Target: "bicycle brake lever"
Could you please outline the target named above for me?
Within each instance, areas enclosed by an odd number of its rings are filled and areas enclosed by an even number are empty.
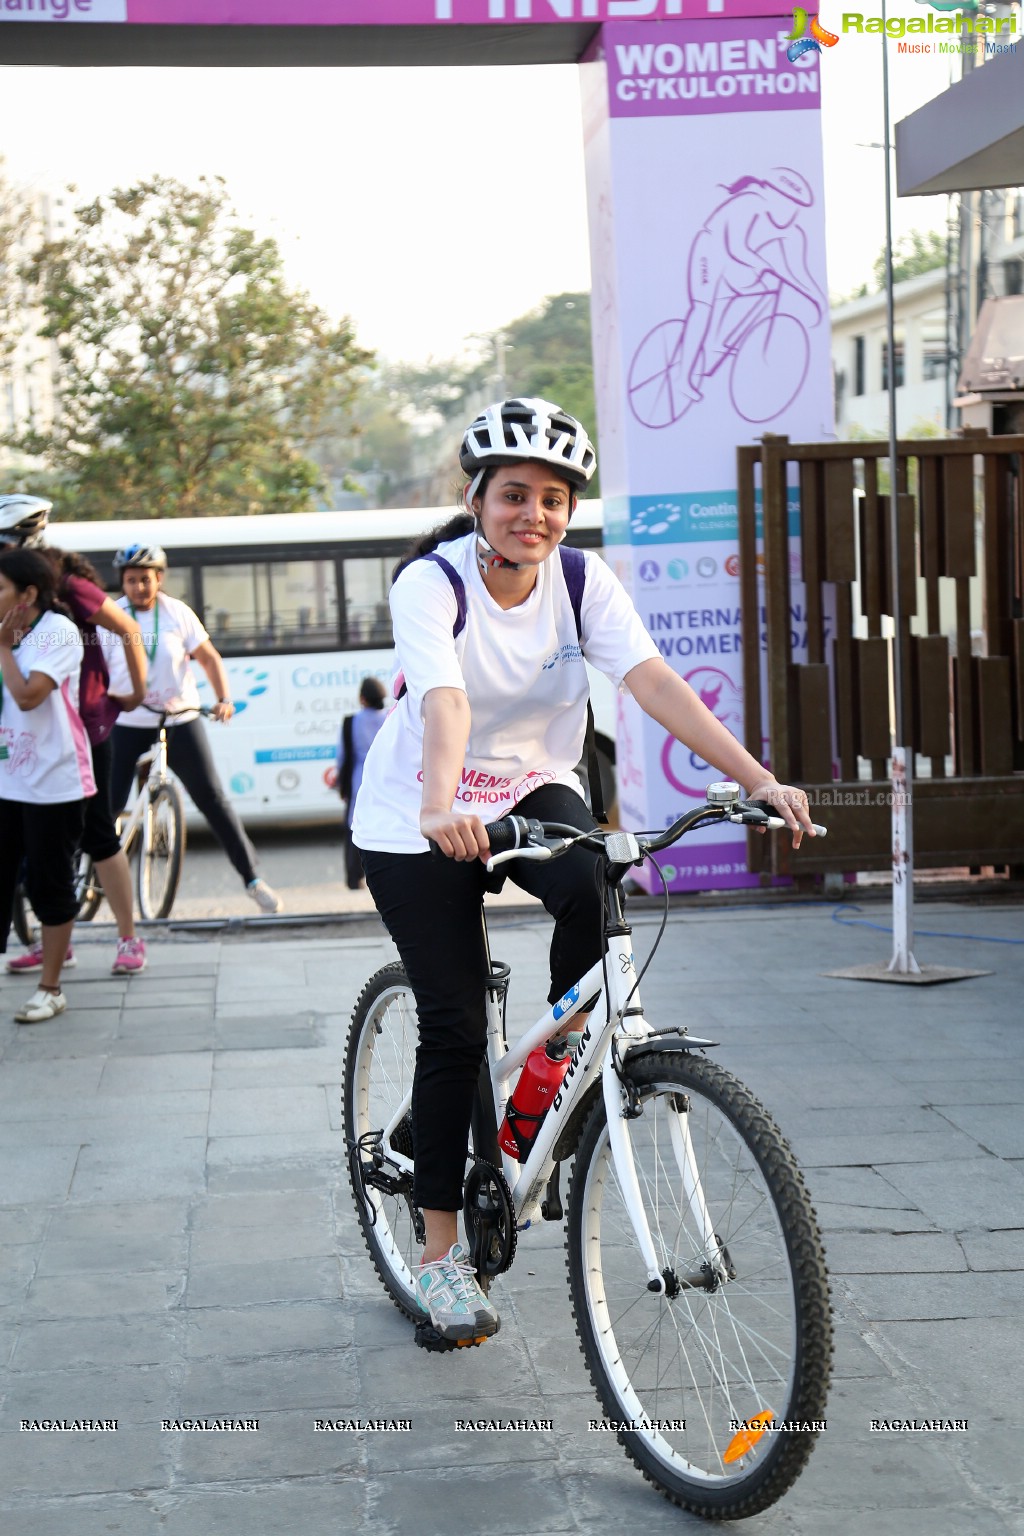
[[[498,865],[512,859],[526,859],[543,860],[553,858],[553,850],[545,846],[531,846],[507,850],[491,856],[487,861],[485,867],[488,872],[492,872]]]
[[[748,811],[730,814],[728,818],[731,822],[752,827],[764,827],[774,830],[787,830],[787,824],[782,818],[762,813],[760,819],[754,820]],[[814,833],[819,837],[827,837],[827,828],[819,824],[812,823]]]

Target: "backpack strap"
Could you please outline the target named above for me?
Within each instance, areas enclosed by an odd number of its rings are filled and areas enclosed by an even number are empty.
[[[574,616],[578,641],[582,642],[582,605],[585,587],[586,571],[585,557],[582,550],[561,544],[559,550],[563,573]],[[592,702],[588,696],[584,749],[592,813],[601,825],[607,824],[596,743],[596,733]]]
[[[559,550],[563,573],[571,603],[575,621],[578,641],[582,639],[582,606],[585,584],[586,570],[585,559],[582,550],[561,544]]]
[[[452,632],[454,640],[465,628],[467,615],[467,603],[465,587],[462,578],[449,561],[435,552],[431,552],[418,558],[434,562],[443,570],[453,590],[457,605],[457,612]],[[394,696],[397,700],[402,698],[407,690],[403,671],[399,671],[395,677],[393,687]]]
[[[446,559],[435,552],[431,552],[421,557],[437,564],[443,570],[451,585],[457,601],[457,615],[453,628],[453,638],[457,638],[465,627],[467,612],[467,603],[465,587],[460,575]]]

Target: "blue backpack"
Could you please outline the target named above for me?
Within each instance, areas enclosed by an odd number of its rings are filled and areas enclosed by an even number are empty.
[[[586,572],[585,558],[581,550],[561,544],[558,551],[575,621],[578,642],[582,640],[582,609]],[[607,824],[597,753],[594,718],[591,701],[588,697],[584,753],[586,760],[591,809],[599,823]],[[457,612],[453,627],[453,639],[465,628],[467,612],[466,592],[462,578],[448,560],[434,551],[419,558],[432,561],[442,569],[451,585],[456,598]],[[398,697],[405,692],[404,679]]]

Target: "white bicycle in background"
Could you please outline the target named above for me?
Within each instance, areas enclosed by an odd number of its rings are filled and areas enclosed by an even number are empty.
[[[563,1222],[560,1165],[573,1158],[565,1236],[570,1294],[579,1340],[595,1389],[627,1455],[662,1493],[687,1509],[716,1518],[747,1518],[776,1502],[802,1473],[825,1415],[833,1346],[828,1281],[820,1231],[803,1179],[780,1131],[748,1089],[704,1054],[715,1042],[690,1035],[679,1021],[656,1027],[645,1018],[620,884],[630,869],[700,826],[724,820],[755,826],[784,827],[767,807],[741,803],[736,784],[710,786],[706,801],[660,835],[593,831],[511,817],[488,827],[493,866],[513,857],[551,858],[578,844],[600,853],[605,902],[603,958],[510,1048],[503,1023],[510,967],[489,960],[487,1057],[491,1092],[478,1092],[462,1214],[480,1285],[511,1268],[520,1232],[538,1219]],[[438,1337],[417,1303],[413,1271],[424,1241],[423,1217],[412,1201],[414,1154],[410,1105],[417,1031],[414,999],[401,965],[394,962],[367,980],[354,1009],[344,1063],[343,1115],[356,1211],[374,1267],[396,1306],[416,1325],[416,1342],[433,1350],[459,1347]],[[600,994],[524,1164],[500,1151],[496,1135],[516,1079],[530,1051],[571,1028],[571,1020]]]

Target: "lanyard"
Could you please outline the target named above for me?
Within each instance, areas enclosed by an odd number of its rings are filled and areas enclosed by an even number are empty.
[[[43,615],[39,613],[25,632],[26,635],[32,631],[40,621]],[[0,711],[2,711],[3,699],[3,681],[2,674],[0,674]],[[8,756],[6,747],[0,747],[0,761]],[[25,637],[24,634],[21,639],[12,647],[12,652],[17,650]]]
[[[144,646],[150,664],[154,662],[159,640],[159,596],[154,606],[155,612],[154,628],[151,639],[151,645],[144,642]],[[130,616],[137,622],[136,610],[133,604],[129,603]]]

